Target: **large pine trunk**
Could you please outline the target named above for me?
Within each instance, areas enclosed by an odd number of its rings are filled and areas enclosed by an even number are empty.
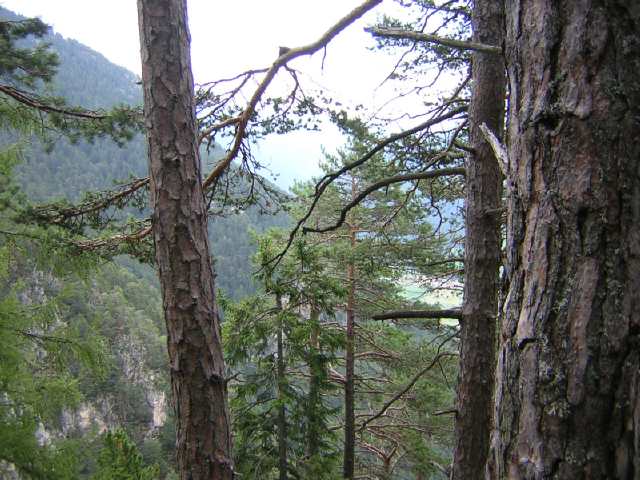
[[[202,190],[193,99],[194,91],[191,69],[186,7],[186,0],[138,0],[142,61],[142,74],[149,157],[153,233],[167,329],[171,379],[177,424],[177,457],[181,480],[230,480],[233,476],[223,359],[214,293],[214,283],[207,238],[207,214]]]
[[[457,393],[457,410],[455,426],[456,440],[451,477],[456,480],[482,479],[488,451],[492,421],[496,341],[495,337],[498,306],[497,296],[501,245],[500,234],[501,172],[491,149],[483,137],[480,126],[484,123],[501,138],[503,127],[505,92],[504,58],[497,54],[477,52],[473,55],[472,66],[473,82],[469,117],[470,141],[473,150],[466,162],[465,270],[463,316],[461,334],[460,372]],[[472,17],[475,42],[501,46],[503,37],[503,4],[494,0],[475,0]]]
[[[509,160],[508,293],[504,303],[496,387],[496,428],[492,442],[491,476],[502,479],[640,479],[640,188],[640,90],[637,77],[640,70],[640,4],[635,0],[617,1],[573,0],[513,0],[506,2],[506,56],[510,86],[508,145]]]

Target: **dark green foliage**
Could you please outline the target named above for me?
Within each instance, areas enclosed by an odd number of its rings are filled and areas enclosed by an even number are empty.
[[[13,221],[26,200],[13,180],[12,170],[17,161],[16,148],[0,153],[0,396],[0,458],[3,462],[3,468],[15,468],[25,478],[59,479],[76,478],[77,458],[73,444],[50,433],[52,429],[59,426],[59,418],[64,409],[75,408],[81,400],[81,393],[73,371],[87,375],[98,375],[102,369],[101,354],[101,338],[88,331],[84,337],[75,326],[61,321],[65,314],[64,295],[53,272],[60,278],[73,275],[92,261],[81,256],[71,260],[57,242],[57,232],[17,223]]]
[[[278,447],[277,426],[279,409],[284,406],[288,428],[287,433],[288,469],[295,477],[312,479],[335,478],[340,449],[338,439],[327,427],[338,418],[336,406],[326,396],[337,389],[330,381],[328,370],[342,344],[341,331],[324,326],[332,321],[335,307],[344,298],[344,290],[323,269],[325,252],[300,240],[276,272],[266,269],[266,263],[282,246],[283,232],[272,231],[260,238],[256,263],[261,269],[258,275],[263,293],[235,303],[223,301],[225,320],[223,333],[227,363],[239,375],[231,384],[231,406],[234,423],[237,470],[251,478],[277,478],[278,458],[276,454]],[[279,335],[283,338],[285,367],[284,377],[279,377],[276,339]],[[311,437],[315,445],[309,449]]]
[[[1,8],[0,16],[0,110],[6,118],[19,118],[22,124],[40,135],[47,150],[53,148],[54,137],[58,135],[66,136],[73,143],[82,138],[92,141],[98,138],[108,137],[119,143],[130,140],[142,127],[139,109],[121,105],[110,110],[88,110],[87,105],[81,108],[70,105],[65,97],[52,93],[49,85],[54,78],[59,61],[57,53],[50,49],[50,43],[40,40],[48,40],[48,27],[36,19],[25,19]],[[78,77],[85,78],[87,72],[78,72]]]
[[[431,414],[451,406],[455,367],[450,356],[439,358],[454,330],[443,326],[426,329],[421,324],[384,325],[367,319],[382,310],[415,306],[403,296],[403,281],[447,269],[447,264],[431,265],[446,259],[448,245],[424,213],[437,199],[454,205],[461,192],[460,180],[392,184],[375,192],[348,214],[347,220],[358,228],[355,247],[347,240],[348,230],[341,226],[327,236],[310,234],[294,241],[288,254],[275,271],[269,262],[283,246],[283,232],[261,236],[255,269],[247,261],[255,250],[246,233],[251,229],[262,232],[270,225],[287,226],[288,216],[263,217],[257,205],[233,215],[219,216],[220,195],[216,197],[209,232],[222,299],[226,358],[231,368],[230,399],[234,423],[237,470],[247,478],[275,478],[278,466],[277,412],[284,406],[288,431],[286,440],[290,478],[337,479],[341,452],[341,378],[343,372],[345,280],[347,264],[353,264],[357,273],[357,407],[359,428],[405,386],[412,386],[391,409],[358,431],[358,459],[362,472],[383,478],[383,464],[373,448],[389,453],[398,444],[394,476],[410,479],[416,474],[433,475],[449,461],[451,416]],[[34,115],[9,97],[1,97],[1,125],[11,131],[0,139],[12,151],[5,175],[0,175],[0,207],[3,211],[0,260],[14,276],[2,282],[6,300],[0,300],[0,320],[11,319],[9,329],[40,327],[49,334],[62,335],[73,342],[62,345],[32,338],[1,337],[7,357],[6,384],[24,382],[26,392],[40,389],[57,400],[44,405],[42,394],[27,394],[30,415],[8,429],[0,424],[0,448],[21,471],[36,469],[33,478],[171,478],[175,430],[170,414],[163,426],[153,425],[148,403],[150,393],[168,392],[161,302],[154,271],[129,257],[117,257],[114,264],[104,264],[104,258],[70,249],[69,241],[83,240],[77,235],[107,235],[135,231],[146,225],[146,189],[140,189],[114,208],[71,218],[63,228],[44,226],[45,214],[36,222],[26,200],[8,174],[20,153],[25,161],[18,165],[19,180],[31,200],[56,203],[39,208],[51,217],[65,210],[101,202],[121,190],[113,185],[146,175],[146,155],[139,135],[121,149],[118,143],[133,135],[129,122],[137,111],[126,108],[109,113],[114,124],[78,122],[56,111],[47,115],[49,128],[65,130],[39,141],[31,135],[14,147],[18,131],[28,135],[47,133],[33,123]],[[42,57],[42,75],[32,82],[23,77],[22,84],[38,102],[76,113],[66,102],[102,112],[121,104],[137,105],[141,99],[135,76],[113,65],[86,47],[55,35],[46,37],[59,56]],[[436,136],[421,143],[410,137],[330,188],[307,226],[319,228],[334,224],[341,207],[352,198],[352,179],[357,190],[383,178],[423,168],[447,142]],[[43,422],[49,431],[58,431],[55,417],[62,408],[73,409],[82,401],[96,408],[93,414],[110,428],[120,425],[126,429],[107,434],[99,462],[78,454],[78,443],[53,440],[49,446],[37,444],[34,433]],[[365,153],[378,140],[362,123],[338,112],[333,115],[344,131],[358,135],[344,152],[325,160],[330,171]],[[13,368],[20,358],[38,359],[39,351],[45,351],[58,382],[49,384],[33,373],[33,363],[25,363],[22,370]],[[28,272],[47,277],[46,300],[36,307],[22,302],[21,294],[40,285]],[[300,127],[283,117],[254,127],[254,135]],[[218,192],[244,193],[248,188],[244,178],[235,186],[225,182],[240,175],[234,171],[221,179]],[[82,442],[85,452],[101,443],[92,433],[78,428],[67,433]],[[148,244],[106,251],[107,257],[123,251],[149,260]],[[307,208],[312,185],[301,185],[293,210]],[[284,376],[278,373],[277,336],[283,339]],[[17,79],[25,73],[10,67],[10,59],[0,59],[5,73]],[[442,160],[439,166],[459,166],[461,157],[453,155]],[[275,113],[287,108],[281,99],[266,102]],[[316,110],[311,102],[301,107],[300,118]],[[203,159],[205,166],[216,162],[219,151]],[[27,38],[24,48],[47,50]],[[110,417],[98,407],[105,402],[113,406]],[[60,65],[55,78],[52,73],[58,57]],[[421,370],[439,357],[433,369]]]
[[[349,264],[354,270],[355,357],[356,471],[374,478],[411,478],[412,473],[438,474],[438,465],[448,465],[453,429],[452,416],[433,416],[432,412],[449,409],[453,403],[455,374],[455,329],[436,324],[424,326],[424,322],[386,325],[370,319],[372,315],[387,310],[425,308],[420,302],[406,298],[403,285],[451,267],[445,261],[450,254],[445,237],[436,231],[425,214],[433,199],[428,193],[452,183],[437,179],[418,183],[394,182],[374,191],[347,213],[344,224],[338,225],[339,211],[361,191],[377,181],[402,174],[410,166],[403,159],[376,155],[360,168],[352,170],[327,188],[306,225],[307,241],[325,245],[329,254],[325,260],[328,274],[347,287]],[[370,148],[373,138],[366,132],[362,132],[339,155],[326,157],[326,171],[335,171],[359,158]],[[300,185],[297,210],[305,211],[314,185]],[[335,227],[320,236],[314,232],[328,226]]]
[[[29,92],[30,106],[9,95],[17,90],[4,89],[10,94],[0,100],[4,147],[0,154],[0,358],[0,467],[8,472],[16,471],[25,479],[83,479],[92,469],[92,460],[76,439],[82,436],[85,445],[93,444],[91,431],[73,421],[73,412],[80,408],[89,411],[95,421],[122,422],[140,438],[148,431],[151,420],[146,397],[151,389],[159,393],[165,388],[164,371],[166,366],[158,289],[117,265],[103,266],[99,257],[74,247],[78,231],[30,221],[28,198],[14,181],[13,170],[30,152],[31,135],[43,132],[34,126],[35,111],[51,107],[68,110],[72,113],[45,112],[48,128],[59,128],[71,138],[79,131],[62,120],[82,110],[70,109],[53,98]],[[37,21],[20,21],[0,23],[5,44],[2,78],[23,89],[39,88],[52,77],[56,56],[28,42],[17,48],[14,43],[22,33],[44,33],[46,29]],[[101,135],[113,133],[98,121],[86,127]],[[99,407],[105,401],[118,405],[118,409],[107,414]],[[129,264],[133,271],[140,268]],[[23,63],[31,58],[32,64]]]
[[[104,436],[104,446],[99,455],[98,462],[98,471],[91,478],[91,480],[154,480],[158,478],[159,472],[159,468],[157,465],[145,466],[143,458],[135,444],[130,440],[126,432],[120,428],[116,430],[107,432]]]
[[[18,20],[0,20],[0,77],[8,80],[12,83],[26,85],[32,87],[38,80],[49,81],[58,63],[57,55],[48,49],[49,44],[41,43],[32,48],[23,48],[16,46],[16,42],[31,36],[41,39],[48,33],[49,27],[37,18]]]

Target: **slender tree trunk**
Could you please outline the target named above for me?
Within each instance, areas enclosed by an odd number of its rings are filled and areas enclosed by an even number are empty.
[[[466,201],[465,268],[463,319],[461,327],[461,349],[455,430],[456,441],[451,477],[456,480],[482,479],[489,447],[492,419],[495,358],[495,337],[498,302],[497,296],[501,249],[499,216],[496,212],[500,206],[502,177],[497,160],[481,133],[480,126],[484,122],[497,136],[502,137],[506,81],[503,56],[491,53],[475,52],[472,61],[473,82],[469,118],[470,140],[473,151],[466,161]],[[502,46],[503,12],[502,2],[491,0],[475,0],[472,17],[474,42]]]
[[[392,472],[391,461],[393,457],[393,455],[389,455],[391,456],[385,457],[383,459],[383,472],[382,479],[380,480],[392,480]]]
[[[310,375],[307,411],[306,410],[308,428],[307,433],[307,457],[312,458],[319,453],[320,441],[320,431],[317,419],[318,415],[318,411],[321,399],[320,395],[321,391],[320,384],[325,375],[324,366],[320,357],[321,353],[319,349],[319,311],[312,306],[310,316],[310,320],[312,327],[310,342],[310,346],[309,371]]]
[[[348,295],[346,317],[346,350],[345,357],[346,367],[344,392],[345,398],[345,438],[344,442],[343,475],[344,479],[353,479],[355,467],[355,390],[354,386],[355,346],[355,270],[353,262],[351,261],[347,268]],[[350,238],[352,247],[355,247],[355,229],[350,225]]]
[[[279,476],[279,480],[287,480],[288,477],[287,472],[288,467],[287,454],[287,426],[285,400],[285,388],[286,384],[285,373],[285,364],[283,338],[282,307],[282,299],[279,293],[276,297],[277,307],[279,315],[279,321],[277,335],[277,374],[278,396],[279,401],[277,427],[278,431],[278,443],[279,459],[278,464]]]
[[[181,480],[227,480],[232,478],[233,472],[224,369],[207,236],[207,218],[200,176],[193,97],[193,82],[190,63],[189,38],[185,0],[138,0],[138,6],[143,70],[142,74],[149,157],[152,218],[156,257],[162,291],[167,330],[172,389],[177,422],[177,459]]]
[[[508,294],[505,300],[496,384],[496,428],[492,441],[491,476],[500,479],[640,479],[640,228],[640,87],[640,5],[637,0],[617,1],[565,0],[512,0],[507,3],[506,57],[510,84],[509,157]]]

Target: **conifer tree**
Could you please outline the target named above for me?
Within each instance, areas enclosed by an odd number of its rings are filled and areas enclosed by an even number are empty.
[[[24,478],[60,479],[77,478],[79,451],[73,441],[59,438],[49,432],[58,425],[63,410],[76,407],[81,399],[78,381],[72,373],[92,368],[94,376],[100,367],[100,336],[85,332],[87,336],[81,336],[75,327],[61,320],[66,312],[64,292],[54,286],[54,278],[61,279],[96,263],[90,254],[81,254],[69,247],[75,235],[55,226],[40,225],[27,215],[29,202],[14,181],[13,169],[23,155],[27,135],[54,132],[70,136],[85,135],[89,138],[104,134],[121,138],[130,134],[129,126],[107,119],[109,115],[66,106],[62,100],[39,96],[35,92],[36,86],[51,81],[58,59],[44,44],[31,48],[19,46],[18,41],[32,35],[41,38],[49,29],[40,20],[32,19],[17,21],[0,20],[0,68],[2,75],[0,86],[0,104],[3,134],[15,141],[0,152],[0,339],[1,346],[0,391],[2,402],[0,408],[0,468],[18,472]]]
[[[322,247],[299,240],[275,270],[271,270],[268,263],[282,246],[284,232],[272,231],[258,238],[256,265],[262,293],[237,303],[224,301],[225,322],[224,333],[226,355],[231,367],[237,371],[238,380],[232,383],[232,410],[237,437],[236,456],[239,460],[238,470],[245,475],[266,478],[334,478],[338,447],[335,436],[327,428],[337,413],[325,398],[337,389],[329,380],[328,365],[336,360],[337,350],[342,344],[340,331],[326,326],[332,319],[336,306],[344,296],[344,288],[327,274],[324,265],[326,253]]]
[[[439,365],[449,371],[452,353],[447,344],[456,334],[451,330],[440,348],[431,349],[421,341],[414,342],[402,327],[384,326],[374,319],[381,312],[404,310],[417,307],[402,296],[399,286],[403,279],[433,271],[433,264],[447,265],[444,244],[423,214],[422,202],[427,201],[418,183],[408,187],[402,184],[412,179],[402,175],[401,163],[390,162],[384,155],[375,155],[361,168],[353,169],[332,183],[325,191],[303,229],[315,242],[331,245],[329,272],[344,285],[348,295],[342,308],[346,314],[344,327],[345,343],[344,371],[340,380],[344,389],[344,427],[343,478],[352,478],[357,472],[390,476],[396,467],[427,470],[447,462],[437,452],[435,436],[432,445],[409,430],[415,420],[423,426],[435,421],[434,417],[415,415],[421,408],[443,409],[451,399],[446,393],[438,399],[439,405],[435,408],[406,401],[406,394],[415,388],[422,389],[432,367]],[[337,155],[327,157],[325,167],[330,172],[339,170],[369,150],[371,140],[361,134]],[[415,358],[411,359],[414,348],[432,361],[431,367],[415,370]],[[309,185],[299,191],[302,212],[308,209],[304,196],[314,198],[313,187]],[[363,202],[354,201],[376,181],[385,182],[384,189],[371,189]],[[394,404],[405,404],[406,417],[389,414],[389,409],[396,410]],[[397,458],[412,457],[411,461],[397,466]],[[430,381],[443,382],[437,375],[431,375]],[[434,174],[435,180],[428,183],[433,187],[437,186],[438,176]],[[442,438],[449,436],[445,431]]]

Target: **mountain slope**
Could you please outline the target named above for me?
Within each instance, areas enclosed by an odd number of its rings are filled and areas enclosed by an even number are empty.
[[[145,142],[142,136],[138,136],[121,148],[109,139],[98,140],[93,143],[82,141],[72,144],[64,138],[57,139],[50,153],[38,142],[27,149],[23,163],[17,169],[20,183],[31,199],[37,202],[43,202],[58,198],[77,200],[84,192],[110,188],[116,182],[147,175],[147,160]],[[67,99],[69,103],[91,108],[107,108],[120,104],[140,105],[142,101],[141,89],[136,76],[127,70],[110,62],[102,55],[74,40],[66,39],[59,34],[51,33],[46,40],[59,55],[60,65],[52,87],[53,92]],[[261,231],[272,226],[285,226],[289,222],[286,216],[260,215],[257,208],[250,208],[247,212],[223,218],[215,218],[210,223],[210,244],[216,259],[216,270],[219,287],[223,289],[233,298],[240,298],[254,290],[249,260],[254,250],[249,234],[250,229]],[[0,17],[14,20],[24,18],[0,7]],[[222,152],[218,147],[203,162],[210,165]]]
[[[56,321],[73,329],[84,344],[93,340],[104,354],[104,364],[100,365],[101,376],[78,369],[69,372],[81,395],[76,409],[68,408],[59,415],[59,421],[40,425],[35,435],[25,435],[44,444],[52,438],[66,438],[81,445],[78,451],[84,453],[78,478],[88,478],[95,470],[96,450],[100,446],[99,432],[123,426],[141,448],[147,462],[160,464],[164,476],[170,470],[174,436],[168,400],[167,361],[161,298],[153,268],[126,257],[73,276],[60,276],[37,264],[26,254],[18,270],[16,256],[8,256],[7,264],[11,264],[11,281],[0,282],[0,295],[13,286],[23,302],[37,306],[56,299]],[[17,170],[18,181],[33,202],[45,202],[56,198],[77,199],[86,191],[111,187],[114,181],[146,175],[147,163],[144,139],[140,136],[121,148],[109,140],[73,144],[62,138],[57,138],[51,152],[33,138],[25,141],[23,160]],[[111,64],[100,54],[74,41],[53,34],[47,39],[60,56],[60,67],[51,90],[71,103],[91,108],[109,107],[121,103],[140,103],[140,88],[134,75],[122,68]],[[231,297],[238,298],[253,290],[249,260],[253,247],[249,238],[249,229],[261,230],[274,223],[285,224],[286,217],[263,216],[254,208],[227,218],[220,218],[210,224],[210,243],[215,251],[218,283]],[[15,139],[0,131],[0,151]],[[14,20],[22,18],[0,8],[0,18]],[[31,290],[45,293],[37,297],[27,295]],[[5,432],[12,432],[0,426],[0,444]],[[0,454],[0,477],[4,478],[3,462]],[[7,389],[5,383],[0,388],[0,396],[4,396]],[[37,348],[32,346],[29,354],[39,355]],[[0,235],[0,246],[7,239]]]

